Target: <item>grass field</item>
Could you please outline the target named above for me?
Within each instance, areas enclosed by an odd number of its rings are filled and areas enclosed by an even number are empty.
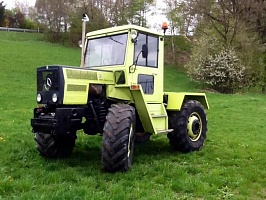
[[[266,111],[265,95],[257,94],[244,94],[228,95],[209,93],[207,95],[211,109],[207,111],[208,117],[208,136],[204,147],[201,151],[188,154],[179,153],[172,150],[165,135],[152,136],[148,143],[136,146],[131,170],[127,173],[120,173],[110,174],[102,171],[100,158],[101,152],[101,136],[89,136],[79,133],[75,149],[72,158],[60,160],[46,160],[39,156],[35,148],[34,136],[31,132],[30,119],[33,113],[33,109],[36,105],[35,97],[36,93],[36,67],[49,64],[79,65],[80,55],[80,50],[43,42],[41,35],[21,33],[12,33],[0,32],[0,171],[0,199],[98,199],[132,199],[160,199],[197,199],[245,199],[249,200],[266,199],[266,157],[266,127],[265,123]],[[200,87],[196,83],[189,80],[186,75],[179,73],[173,68],[167,67],[165,71],[165,91],[198,91]]]

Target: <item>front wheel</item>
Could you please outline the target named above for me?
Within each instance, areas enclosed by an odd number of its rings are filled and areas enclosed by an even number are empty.
[[[35,134],[36,148],[39,152],[41,156],[48,158],[64,158],[68,157],[72,154],[74,146],[75,146],[76,135],[75,134],[70,136],[56,136],[52,134],[48,133],[38,132]]]
[[[206,138],[207,128],[207,121],[206,114],[203,107],[200,102],[193,100],[189,100],[184,104],[179,112],[169,112],[169,128],[173,129],[175,130],[167,135],[173,148],[180,151],[185,152],[197,151],[202,147],[204,143]]]
[[[123,171],[128,171],[131,166],[133,154],[134,145],[135,129],[135,120],[136,120],[134,107],[126,104],[115,104],[111,106],[107,115],[106,120],[103,131],[102,157],[102,163],[103,169],[110,172]]]

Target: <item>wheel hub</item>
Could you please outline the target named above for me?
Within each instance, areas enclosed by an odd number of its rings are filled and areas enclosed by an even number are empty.
[[[202,123],[200,117],[196,114],[198,113],[192,113],[188,119],[187,129],[189,138],[193,141],[197,141],[200,138],[202,130],[202,125],[201,125]]]
[[[197,118],[197,120],[194,120],[192,124],[192,132],[195,133],[199,133],[200,131],[200,122]]]

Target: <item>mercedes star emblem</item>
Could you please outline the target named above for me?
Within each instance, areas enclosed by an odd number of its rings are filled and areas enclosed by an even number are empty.
[[[52,86],[52,82],[50,78],[46,78],[46,80],[44,86],[47,91],[49,91],[50,90]]]

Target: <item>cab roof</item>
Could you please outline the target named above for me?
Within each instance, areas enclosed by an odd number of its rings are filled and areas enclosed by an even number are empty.
[[[124,26],[119,26],[108,28],[98,30],[90,32],[85,35],[88,37],[95,36],[99,35],[110,34],[117,32],[128,32],[130,29],[137,30],[137,31],[149,33],[154,35],[163,36],[162,34],[154,30],[147,28],[135,25],[122,25]]]

